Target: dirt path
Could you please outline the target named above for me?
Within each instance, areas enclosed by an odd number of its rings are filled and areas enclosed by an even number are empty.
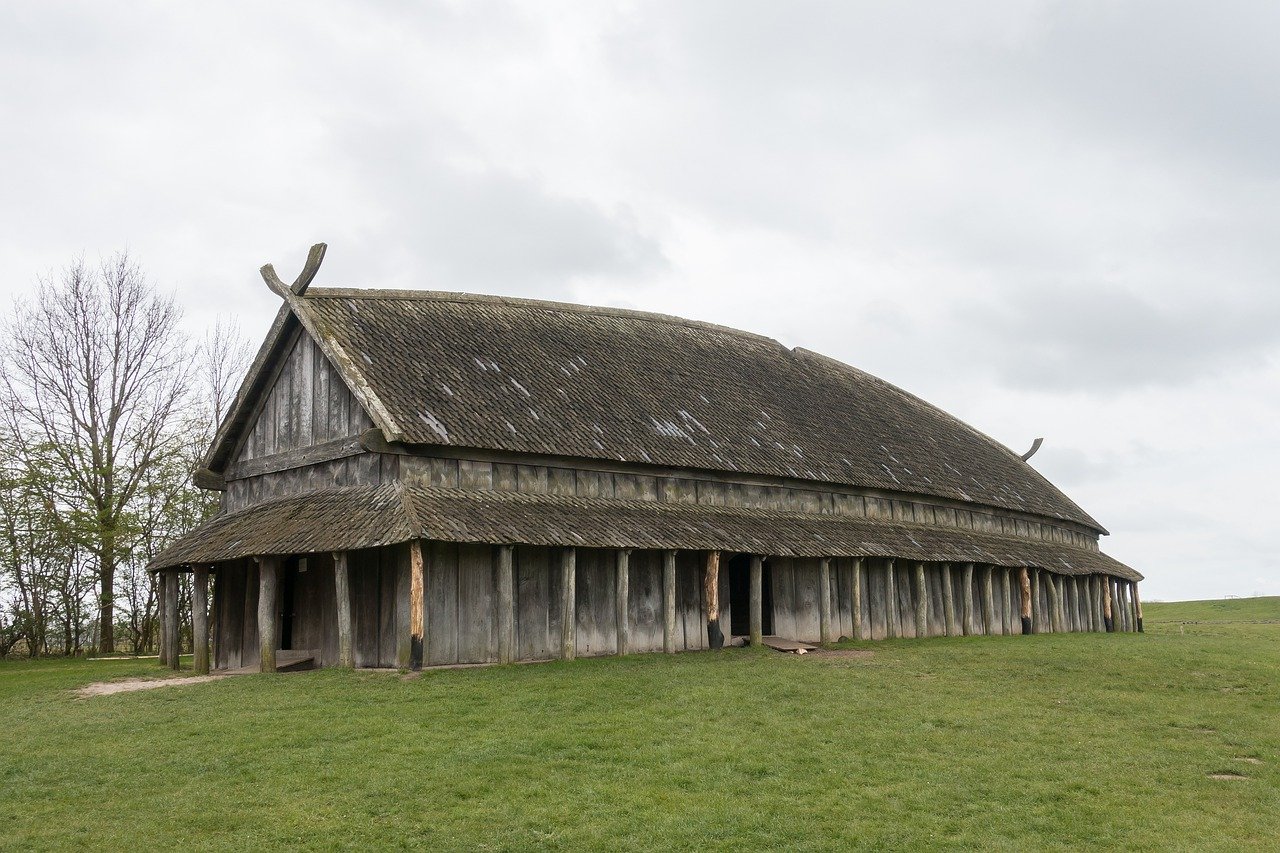
[[[79,699],[174,686],[182,686],[218,680],[229,676],[222,674],[155,679],[133,679],[89,684],[75,691]]]

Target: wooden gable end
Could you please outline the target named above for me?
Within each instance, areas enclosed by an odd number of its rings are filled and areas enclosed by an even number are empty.
[[[372,421],[332,364],[306,330],[298,328],[281,356],[276,373],[260,399],[232,457],[237,464],[357,435],[373,426]]]

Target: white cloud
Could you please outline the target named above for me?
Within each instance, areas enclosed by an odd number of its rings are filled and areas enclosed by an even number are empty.
[[[231,309],[249,331],[264,331],[276,307],[255,271],[269,260],[289,279],[316,239],[332,247],[318,284],[466,289],[634,306],[745,327],[855,363],[935,402],[1021,451],[1039,434],[1049,439],[1036,464],[1114,532],[1103,546],[1148,574],[1148,598],[1280,592],[1280,573],[1267,540],[1276,512],[1280,302],[1277,193],[1280,58],[1271,45],[1278,12],[1262,4],[990,3],[631,3],[227,4],[216,7],[50,3],[5,7],[0,22],[0,155],[7,168],[0,214],[0,288],[14,294],[79,252],[104,255],[127,245],[156,279],[176,287],[194,328]]]

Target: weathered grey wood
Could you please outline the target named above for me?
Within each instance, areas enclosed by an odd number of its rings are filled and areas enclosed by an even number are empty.
[[[1045,633],[1047,628],[1041,616],[1041,610],[1040,606],[1041,598],[1040,578],[1041,574],[1041,570],[1037,568],[1031,572],[1032,610],[1033,633]]]
[[[1134,607],[1135,625],[1136,632],[1144,633],[1143,615],[1141,603],[1138,590],[1139,584],[1131,581],[1130,584],[1132,598]]]
[[[277,622],[277,587],[280,562],[280,558],[275,556],[263,556],[258,558],[259,580],[258,609],[258,628],[260,655],[260,671],[264,673],[276,672]]]
[[[756,646],[760,645],[763,637],[763,558],[759,555],[752,555],[750,561],[749,612],[749,637],[751,645]]]
[[[1012,599],[1012,570],[1005,566],[1001,571],[1002,609],[1002,623],[1005,635],[1015,635],[1014,614]]]
[[[229,466],[225,474],[225,480],[237,480],[309,466],[366,453],[362,446],[360,436],[349,436],[315,444],[285,450],[277,453],[249,458]]]
[[[348,557],[346,552],[334,552],[332,556],[334,564],[334,577],[338,641],[338,666],[346,668],[354,667],[352,610],[348,568]]]
[[[1107,628],[1104,616],[1104,596],[1102,578],[1101,574],[1091,574],[1090,579],[1090,587],[1092,591],[1092,596],[1094,631],[1099,632],[1105,632]]]
[[[947,636],[957,636],[960,632],[956,618],[952,572],[950,563],[941,564],[945,632]]]
[[[159,663],[164,666],[168,666],[169,660],[168,646],[169,642],[168,589],[168,572],[156,572],[153,579],[156,591],[157,620],[158,624],[157,647],[157,655]]]
[[[963,609],[962,620],[962,626],[963,634],[967,636],[975,634],[974,619],[975,612],[974,601],[974,585],[973,581],[974,563],[965,563],[962,579],[963,589],[962,605]]]
[[[1022,567],[1019,572],[1020,609],[1021,629],[1023,635],[1030,635],[1034,629],[1033,625],[1032,590],[1029,572],[1026,567]]]
[[[1115,603],[1113,607],[1117,624],[1117,631],[1126,632],[1130,630],[1128,605],[1125,584],[1122,579],[1116,578],[1115,583]]]
[[[565,660],[574,660],[576,653],[575,637],[576,625],[576,548],[563,548],[561,554],[561,588],[562,592],[561,639],[561,658]]]
[[[851,589],[852,598],[853,638],[858,641],[866,638],[867,632],[864,627],[863,614],[863,576],[864,558],[858,557],[853,560],[853,573]]]
[[[496,662],[498,658],[498,636],[497,623],[498,611],[497,568],[492,546],[468,543],[459,545],[457,583],[457,635],[458,663]]]
[[[1102,590],[1102,605],[1104,624],[1104,628],[1106,632],[1114,632],[1116,628],[1114,616],[1112,579],[1109,576],[1103,574],[1100,578],[1100,583]]]
[[[820,620],[819,641],[824,644],[832,642],[831,617],[831,559],[825,557],[820,560],[819,567],[819,614]]]
[[[1059,633],[1066,631],[1063,621],[1062,588],[1057,576],[1049,572],[1045,578],[1050,599],[1050,619],[1053,631]]]
[[[516,659],[517,647],[515,625],[515,586],[514,545],[500,545],[497,549],[497,621],[498,659],[500,663],[511,663]]]
[[[165,656],[162,663],[175,670],[180,667],[180,629],[178,599],[178,575],[176,570],[162,572],[162,589],[164,600],[164,622],[163,627]]]
[[[629,653],[630,638],[629,625],[629,602],[630,558],[632,553],[631,549],[620,549],[616,552],[615,563],[616,651],[619,656]]]
[[[916,588],[915,615],[915,621],[916,637],[921,638],[928,636],[928,622],[929,614],[928,601],[929,597],[926,583],[925,566],[923,562],[915,562],[915,584]]]
[[[210,668],[209,647],[209,623],[208,612],[209,566],[196,564],[193,568],[192,604],[193,670],[194,674],[207,674]]]
[[[984,568],[982,579],[982,597],[983,617],[986,633],[992,635],[998,635],[1002,633],[1001,627],[995,616],[993,581],[994,566],[989,565]]]
[[[676,639],[676,566],[677,552],[673,550],[664,551],[663,578],[663,650],[667,653],[675,653],[677,645]]]
[[[898,595],[896,590],[895,573],[895,563],[894,559],[887,559],[885,569],[885,599],[886,621],[886,638],[896,638],[900,636],[898,621],[899,612]]]

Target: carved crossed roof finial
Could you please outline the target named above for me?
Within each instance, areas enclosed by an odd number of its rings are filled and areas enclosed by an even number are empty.
[[[302,296],[305,292],[318,272],[327,249],[327,243],[317,243],[311,247],[303,269],[291,286],[286,286],[277,275],[272,264],[267,264],[260,268],[260,272],[265,282],[270,289],[288,302],[290,296]]]

